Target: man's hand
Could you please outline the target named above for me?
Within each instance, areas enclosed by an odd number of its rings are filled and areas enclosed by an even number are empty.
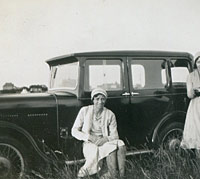
[[[107,137],[103,137],[99,139],[94,143],[98,146],[102,146],[104,143],[108,142],[108,138]]]

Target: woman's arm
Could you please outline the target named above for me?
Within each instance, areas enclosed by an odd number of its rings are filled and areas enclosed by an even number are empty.
[[[192,78],[191,80],[192,76],[192,74],[190,73],[187,78],[187,84],[186,82],[187,88],[187,96],[192,99],[193,98],[195,97],[195,94],[192,82]]]
[[[71,134],[72,132],[72,136],[79,140],[88,141],[89,137],[89,134],[84,133],[82,130],[83,125],[84,121],[84,108],[81,108],[77,116],[73,126],[72,129]]]
[[[117,129],[117,125],[116,118],[114,114],[114,112],[111,116],[111,118],[108,128],[109,131],[107,132],[109,132],[108,139],[110,141],[117,139],[119,139],[119,137]]]

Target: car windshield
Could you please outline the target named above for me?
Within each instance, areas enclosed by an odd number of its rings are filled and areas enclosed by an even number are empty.
[[[78,80],[78,62],[75,62],[71,63],[65,64],[54,66],[52,66],[51,71],[51,76],[50,87],[51,89],[56,88],[64,88],[72,90],[76,88]]]

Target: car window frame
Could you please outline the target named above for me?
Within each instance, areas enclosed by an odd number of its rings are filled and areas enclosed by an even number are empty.
[[[130,85],[130,90],[133,91],[151,91],[156,89],[161,91],[164,90],[168,90],[169,86],[170,86],[169,83],[170,82],[168,68],[168,58],[164,57],[155,57],[151,56],[153,57],[130,57],[128,58],[129,64],[129,75],[130,81],[129,79],[130,83],[129,81]],[[165,70],[166,81],[166,85],[163,86],[163,88],[143,88],[139,89],[133,88],[132,74],[131,67],[131,62],[133,59],[136,60],[165,60],[165,66],[166,72]]]
[[[169,78],[170,82],[169,80],[169,85],[171,89],[186,89],[186,82],[185,85],[181,85],[179,86],[173,85],[172,78],[171,65],[170,67],[171,60],[176,60],[180,59],[182,60],[186,60],[188,64],[188,70],[190,74],[193,70],[193,67],[191,62],[188,58],[184,57],[170,57],[172,58],[168,58],[168,64]]]
[[[93,59],[99,60],[97,59],[104,60],[108,59],[107,60],[111,59],[116,60],[120,60],[122,63],[121,74],[122,72],[121,76],[123,83],[122,89],[120,90],[116,90],[110,91],[112,90],[107,90],[108,95],[109,99],[110,97],[113,98],[117,96],[122,96],[122,94],[128,91],[129,91],[129,85],[128,78],[125,78],[128,76],[127,65],[127,57],[121,56],[116,56],[118,57],[112,56],[104,56],[106,57],[99,56],[101,57],[95,56],[97,57],[86,57],[82,58],[81,68],[80,81],[80,86],[83,88],[80,91],[80,99],[82,99],[86,98],[86,99],[90,98],[91,91],[86,91],[84,88],[85,78],[84,78],[86,67],[85,69],[86,61],[89,60],[95,60]]]

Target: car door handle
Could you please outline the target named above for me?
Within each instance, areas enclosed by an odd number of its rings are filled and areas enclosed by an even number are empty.
[[[136,96],[140,94],[137,92],[131,92],[131,93],[132,96]]]
[[[123,96],[130,96],[130,93],[128,92],[126,92],[121,95]]]

